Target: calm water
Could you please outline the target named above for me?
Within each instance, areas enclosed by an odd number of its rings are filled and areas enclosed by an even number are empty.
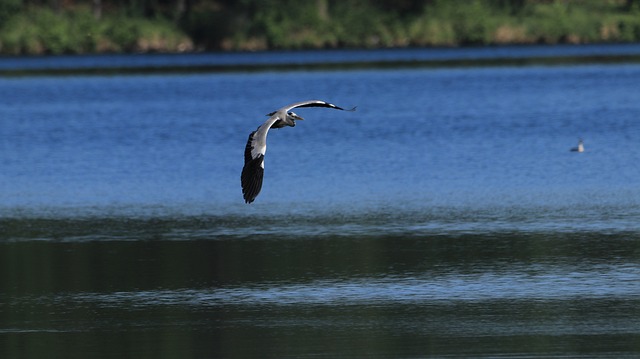
[[[640,58],[640,44],[621,44],[559,45],[495,46],[455,48],[418,48],[363,50],[275,51],[204,53],[182,54],[155,54],[123,55],[119,54],[101,55],[67,55],[20,57],[0,57],[0,75],[56,72],[67,73],[84,73],[120,71],[129,72],[179,71],[223,71],[231,69],[255,70],[272,68],[283,69],[288,67],[301,68],[335,68],[361,66],[423,66],[447,64],[464,65],[474,62],[489,64],[512,63],[554,63],[595,61],[600,62],[638,62]]]
[[[293,72],[267,72],[0,78],[0,358],[83,357],[103,358],[420,357],[637,357],[640,353],[640,94],[640,64],[584,65],[570,66],[487,67]],[[239,181],[247,135],[266,119],[265,114],[289,103],[315,97],[346,107],[359,106],[355,113],[312,108],[295,111],[307,119],[296,126],[270,132],[263,191],[252,205],[243,204]],[[585,153],[568,151],[583,137]]]

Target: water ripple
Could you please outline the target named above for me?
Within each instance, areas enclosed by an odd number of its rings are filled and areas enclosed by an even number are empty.
[[[99,293],[80,293],[60,296],[58,300],[66,301],[89,302],[106,307],[126,305],[130,307],[173,306],[202,307],[244,305],[252,306],[271,305],[327,305],[332,306],[367,305],[420,304],[432,302],[449,302],[462,301],[466,302],[500,300],[565,300],[614,297],[619,298],[640,299],[640,265],[632,264],[594,266],[588,270],[580,268],[559,268],[538,273],[535,268],[514,272],[488,272],[476,274],[455,274],[443,275],[432,278],[408,276],[387,276],[374,278],[330,279],[318,280],[305,283],[266,283],[250,286],[232,286],[217,288],[169,290],[165,289],[127,292]]]

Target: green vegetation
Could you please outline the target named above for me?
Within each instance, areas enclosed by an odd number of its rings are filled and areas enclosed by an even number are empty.
[[[640,0],[380,0],[159,0],[113,0],[108,3],[100,0],[0,0],[0,54],[58,54],[69,53],[222,50],[251,50],[352,47],[362,48],[418,46],[446,46],[504,44],[626,42],[640,41]]]
[[[191,39],[175,25],[165,19],[150,19],[117,15],[112,15],[96,20],[89,10],[83,7],[58,12],[42,7],[31,7],[20,12],[4,21],[0,30],[0,52],[7,54],[53,54],[76,53],[115,52],[176,51],[182,49],[192,49]]]

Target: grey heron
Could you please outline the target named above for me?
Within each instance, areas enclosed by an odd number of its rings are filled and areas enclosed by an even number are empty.
[[[584,152],[584,148],[583,141],[582,139],[579,139],[577,147],[574,147],[569,150],[572,152]]]
[[[249,203],[253,202],[261,190],[263,181],[264,167],[264,156],[266,152],[266,140],[269,129],[274,128],[281,128],[287,126],[294,127],[297,120],[302,120],[304,119],[290,110],[295,108],[314,107],[323,107],[348,111],[354,111],[355,107],[349,110],[346,110],[333,104],[319,100],[307,100],[288,105],[268,114],[270,118],[249,135],[245,150],[245,156],[244,166],[241,175],[241,183],[243,195],[245,202]]]

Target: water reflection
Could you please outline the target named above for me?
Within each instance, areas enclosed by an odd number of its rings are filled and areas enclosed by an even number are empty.
[[[640,266],[629,264],[610,265],[558,266],[531,266],[499,272],[480,272],[472,274],[450,273],[431,273],[422,276],[342,279],[334,280],[318,280],[307,283],[262,283],[250,286],[231,286],[219,288],[138,291],[130,292],[64,294],[47,299],[56,302],[90,303],[102,307],[118,307],[139,308],[161,306],[207,307],[221,306],[294,305],[318,305],[333,306],[372,305],[387,306],[403,304],[423,304],[433,302],[473,302],[507,300],[529,300],[533,301],[594,299],[615,297],[619,299],[640,300],[638,280],[640,276]]]
[[[198,357],[296,357],[314,355],[329,357],[412,357],[430,355],[460,357],[537,357],[584,354],[602,357],[631,357],[640,351],[640,265],[637,232],[517,233],[494,233],[411,236],[371,232],[367,235],[262,236],[260,240],[238,236],[188,239],[190,234],[206,228],[206,220],[181,218],[166,223],[143,219],[125,224],[103,219],[93,224],[94,233],[118,231],[119,226],[150,234],[147,240],[3,241],[0,262],[4,268],[0,280],[0,335],[4,357],[41,357],[49,352],[65,352],[80,356],[103,357]],[[163,233],[186,236],[181,240],[165,240]],[[64,345],[66,335],[76,344]],[[78,238],[71,227],[71,238]]]
[[[561,198],[551,203],[544,199],[542,204],[530,203],[526,206],[508,202],[503,197],[500,204],[460,205],[437,206],[416,201],[402,201],[396,206],[374,206],[374,210],[341,206],[324,208],[309,207],[305,209],[269,207],[234,212],[232,208],[195,208],[195,214],[173,208],[156,206],[151,208],[136,206],[104,209],[90,208],[61,208],[48,211],[0,210],[0,224],[4,229],[0,234],[0,241],[19,241],[50,240],[70,242],[158,240],[214,240],[245,239],[268,240],[286,237],[307,239],[337,236],[382,237],[386,236],[415,237],[507,234],[522,235],[548,233],[553,236],[563,233],[570,236],[582,233],[590,237],[590,233],[617,234],[626,232],[635,234],[639,229],[637,221],[640,211],[635,195],[631,193],[619,193],[610,204],[587,206],[582,202],[573,203],[567,198]]]

